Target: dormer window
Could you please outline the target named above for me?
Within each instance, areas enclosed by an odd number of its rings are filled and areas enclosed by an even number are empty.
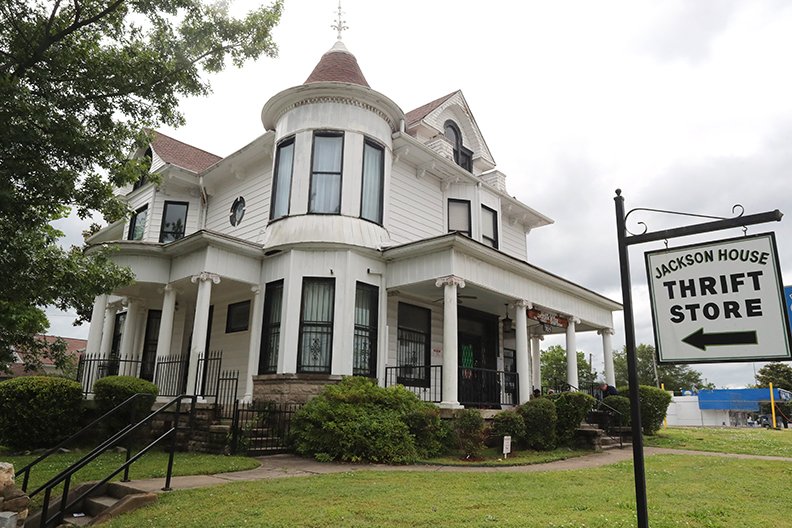
[[[343,155],[343,132],[328,131],[314,132],[313,145],[312,166],[308,212],[316,214],[340,214]]]
[[[450,142],[453,148],[454,161],[460,166],[468,171],[472,172],[472,151],[464,147],[463,144],[462,136],[458,127],[455,122],[448,120],[444,126],[444,132],[445,136]]]

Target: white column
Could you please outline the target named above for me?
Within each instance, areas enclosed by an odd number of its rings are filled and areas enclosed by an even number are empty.
[[[102,338],[102,334],[104,323],[104,317],[107,306],[107,301],[108,297],[105,293],[96,297],[94,302],[86,347],[86,355],[97,355],[99,352]]]
[[[191,277],[191,281],[198,284],[198,289],[197,294],[191,346],[188,369],[188,374],[186,392],[188,394],[195,394],[195,388],[199,356],[206,353],[205,347],[208,329],[208,322],[212,284],[218,284],[220,281],[220,277],[214,274],[203,272],[199,274]]]
[[[444,286],[444,307],[443,340],[442,400],[440,406],[447,408],[456,408],[460,407],[458,399],[458,329],[457,306],[457,287],[464,288],[465,284],[461,278],[453,276],[447,276],[436,280],[436,287]]]
[[[164,287],[162,311],[157,343],[156,356],[170,356],[172,340],[173,326],[175,314],[176,296],[176,290],[169,284]]]
[[[99,351],[100,357],[105,358],[109,357],[112,344],[114,330],[115,318],[118,308],[117,302],[115,302],[106,306],[100,345]]]
[[[569,323],[566,329],[566,344],[567,366],[567,383],[577,389],[579,381],[578,378],[578,367],[577,360],[576,339],[575,326],[578,319],[570,317],[569,319]]]
[[[542,384],[541,375],[541,362],[540,358],[541,352],[540,345],[540,341],[544,339],[543,336],[537,335],[531,335],[532,375],[533,389],[541,389]]]
[[[522,404],[526,402],[530,399],[532,392],[531,365],[531,360],[529,350],[526,309],[533,307],[528,301],[523,300],[519,300],[515,302],[516,364],[518,376],[519,388],[519,403]]]
[[[244,401],[248,403],[252,402],[253,398],[253,376],[258,373],[261,345],[262,316],[263,308],[263,297],[260,286],[251,286],[251,292],[253,293],[252,306],[253,307],[250,325],[249,340],[249,350],[248,365],[245,383]]]
[[[604,360],[605,376],[605,380],[608,385],[615,387],[616,383],[615,378],[615,374],[613,358],[612,337],[614,333],[613,329],[607,328],[597,331],[602,337],[602,341]]]
[[[127,298],[127,314],[124,323],[124,331],[121,340],[119,355],[123,358],[129,358],[133,352],[133,348],[136,336],[136,331],[138,327],[138,321],[140,313],[141,305],[139,300],[132,298]]]

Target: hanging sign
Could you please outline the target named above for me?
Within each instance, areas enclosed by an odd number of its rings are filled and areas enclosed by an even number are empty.
[[[557,327],[566,328],[568,327],[568,320],[556,314],[552,314],[533,309],[529,309],[527,312],[527,317],[540,322],[541,323]]]
[[[687,246],[669,250],[652,251],[645,254],[654,327],[659,363],[733,362],[740,361],[774,361],[790,359],[790,333],[774,234],[762,234]]]

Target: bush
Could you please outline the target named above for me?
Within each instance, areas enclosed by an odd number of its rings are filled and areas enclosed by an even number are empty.
[[[596,400],[590,395],[580,392],[564,392],[557,395],[553,398],[555,403],[558,420],[557,423],[557,437],[559,445],[570,445],[573,441],[575,432],[587,414],[596,404]]]
[[[514,410],[507,410],[495,415],[492,425],[491,435],[496,438],[499,442],[503,436],[511,436],[514,443],[522,443],[526,433],[526,429],[525,422],[521,414]]]
[[[130,410],[120,411],[118,420],[128,424],[131,417],[138,421],[149,414],[158,394],[158,387],[149,381],[129,376],[108,376],[97,380],[94,384],[94,395],[98,411],[100,415],[116,407],[137,393],[148,395],[137,398],[134,403],[130,405]]]
[[[639,390],[641,421],[642,430],[645,435],[654,435],[660,428],[666,415],[668,407],[672,399],[669,393],[661,389],[651,386],[640,385]]]
[[[485,433],[485,423],[480,413],[477,409],[465,409],[456,413],[453,420],[453,428],[457,445],[464,456],[470,458],[475,458],[479,456],[484,447]]]
[[[556,430],[557,424],[557,418],[556,407],[552,400],[545,398],[537,398],[528,401],[517,409],[523,418],[525,429],[524,444],[531,449],[546,451],[554,449],[557,444]]]
[[[445,450],[449,431],[440,421],[439,410],[431,404],[420,401],[414,394],[400,386],[380,388],[371,379],[360,377],[347,377],[337,384],[328,386],[295,414],[291,427],[291,443],[299,454],[312,456],[319,460],[328,461],[337,460],[353,462],[364,461],[391,463],[409,463],[423,457],[436,456]]]
[[[603,403],[621,413],[621,418],[620,425],[625,427],[631,425],[631,418],[630,401],[627,397],[616,395],[611,395],[603,399]]]
[[[83,394],[80,383],[62,378],[45,376],[28,376],[16,378],[0,383],[0,442],[16,449],[50,447],[55,445],[75,432],[79,426]]]

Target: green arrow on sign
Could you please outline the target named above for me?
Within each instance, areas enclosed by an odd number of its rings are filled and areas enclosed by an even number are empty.
[[[704,333],[703,327],[682,339],[683,342],[703,350],[708,346],[737,345],[753,345],[758,344],[757,334],[756,331],[729,332],[713,333]]]

